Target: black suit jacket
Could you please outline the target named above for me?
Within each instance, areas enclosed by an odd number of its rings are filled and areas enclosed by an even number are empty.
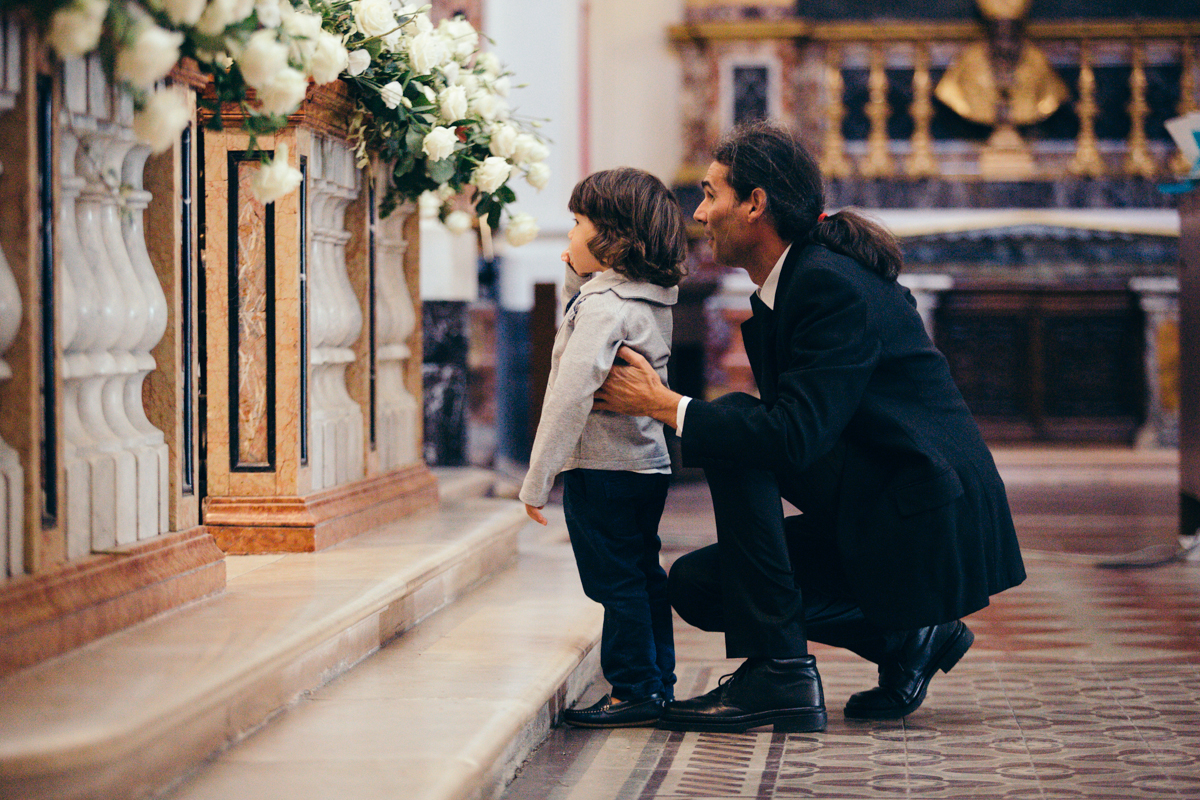
[[[897,283],[883,279],[851,259],[819,245],[794,245],[783,265],[773,313],[759,303],[754,316],[743,325],[743,337],[762,402],[749,408],[694,400],[688,406],[681,442],[686,465],[710,460],[801,473],[840,442],[846,444],[835,539],[847,580],[868,619],[888,628],[909,629],[957,619],[987,605],[989,596],[1021,582],[1025,574],[1003,485],[990,454],[940,352],[930,342],[909,292]]]

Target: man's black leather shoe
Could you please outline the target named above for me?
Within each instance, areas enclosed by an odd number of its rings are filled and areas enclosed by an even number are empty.
[[[852,695],[845,706],[844,714],[847,718],[864,719],[896,719],[906,716],[919,708],[925,698],[929,683],[938,669],[948,673],[967,651],[974,640],[974,635],[962,621],[956,621],[913,631],[906,636],[893,657],[879,665],[879,685],[875,688]]]
[[[786,659],[749,658],[731,675],[725,676],[716,688],[700,697],[669,703],[657,727],[669,730],[739,732],[766,725],[773,725],[775,731],[812,732],[825,730],[827,719],[821,682],[812,655],[800,658]]]
[[[632,701],[614,702],[610,695],[606,694],[596,703],[586,709],[568,709],[563,712],[563,720],[572,726],[594,728],[639,727],[652,726],[661,718],[665,701],[661,693],[655,693],[648,697]]]

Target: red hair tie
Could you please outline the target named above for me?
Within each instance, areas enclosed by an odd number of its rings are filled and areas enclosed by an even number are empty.
[[[823,221],[827,218],[827,214],[823,212],[818,215],[817,220],[818,223]]]

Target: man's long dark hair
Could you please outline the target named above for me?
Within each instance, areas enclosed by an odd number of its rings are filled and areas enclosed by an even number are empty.
[[[901,271],[902,257],[898,242],[889,231],[858,213],[844,209],[819,220],[826,200],[819,164],[789,130],[773,122],[760,121],[737,127],[721,139],[713,153],[714,160],[728,167],[727,180],[741,201],[748,199],[754,188],[761,188],[767,196],[766,210],[782,240],[795,243],[813,242],[854,259],[886,279],[895,280]]]

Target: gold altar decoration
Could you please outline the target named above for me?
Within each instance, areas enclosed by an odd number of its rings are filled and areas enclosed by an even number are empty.
[[[1003,87],[998,84],[996,72],[993,68],[992,47],[987,43],[979,42],[967,46],[943,76],[935,91],[936,96],[959,115],[971,121],[986,125],[996,125],[1002,101],[1001,94]],[[1051,116],[1070,95],[1069,89],[1054,71],[1044,55],[1033,44],[1023,43],[1007,95],[1008,121],[1016,125],[1035,124]]]
[[[1031,0],[976,0],[987,22],[989,40],[968,45],[946,72],[934,91],[938,98],[963,118],[995,128],[980,156],[980,174],[988,179],[1017,180],[1031,178],[1035,171],[1032,155],[1015,126],[1035,124],[1051,116],[1069,96],[1069,90],[1041,52],[1024,36],[1024,22]]]

